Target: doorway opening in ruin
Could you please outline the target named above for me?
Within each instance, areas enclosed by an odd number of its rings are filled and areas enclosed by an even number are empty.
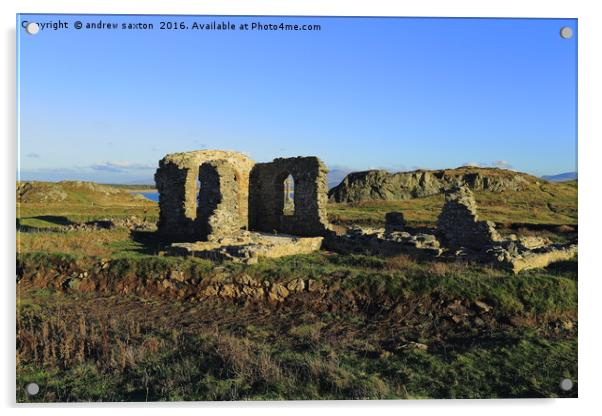
[[[284,198],[283,211],[283,215],[290,216],[294,215],[295,211],[294,192],[295,194],[295,182],[293,177],[290,173],[283,181],[284,192],[283,196]]]
[[[205,163],[200,166],[197,184],[198,195],[197,198],[197,222],[202,239],[206,239],[208,234],[211,232],[209,224],[209,220],[215,211],[222,199],[220,188],[220,178],[218,173],[214,166]]]

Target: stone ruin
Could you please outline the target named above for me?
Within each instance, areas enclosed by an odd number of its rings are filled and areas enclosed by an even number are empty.
[[[385,216],[385,229],[387,232],[404,231],[406,227],[405,220],[403,213],[399,212],[388,212]]]
[[[476,203],[470,189],[464,186],[452,188],[446,192],[446,201],[437,222],[437,229],[411,229],[406,227],[403,214],[398,212],[388,212],[385,217],[386,223],[384,228],[352,227],[342,235],[330,235],[326,241],[326,247],[338,252],[390,256],[402,253],[406,253],[419,257],[439,257],[443,259],[464,259],[495,264],[517,273],[523,270],[545,267],[551,263],[571,259],[577,254],[577,243],[555,244],[543,237],[518,237],[514,234],[503,238],[496,229],[493,222],[479,220]]]
[[[256,163],[242,153],[214,150],[167,154],[159,163],[155,176],[159,197],[160,215],[158,225],[158,235],[165,241],[172,242],[172,251],[178,254],[253,262],[259,257],[271,257],[309,252],[319,249],[324,235],[330,228],[326,215],[327,194],[326,169],[322,161],[315,157],[280,158],[268,163]],[[282,234],[276,237],[268,234]]]
[[[409,229],[401,212],[387,212],[385,228],[350,227],[341,235],[332,230],[327,218],[327,169],[318,157],[279,158],[267,163],[256,163],[242,153],[214,150],[167,154],[160,162],[155,178],[159,195],[160,215],[157,230],[162,239],[171,243],[171,253],[179,255],[189,255],[213,259],[253,263],[260,257],[278,257],[311,252],[324,248],[343,253],[359,253],[388,256],[404,253],[420,256],[470,259],[497,264],[516,272],[526,269],[544,267],[553,262],[571,259],[577,252],[577,243],[555,244],[539,237],[500,236],[493,222],[479,220],[473,194],[467,186],[456,186],[445,192],[445,203],[438,219],[436,229]]]
[[[327,201],[327,169],[321,160],[316,157],[297,157],[293,158],[279,158],[270,163],[257,163],[251,173],[249,193],[249,225],[251,229],[267,232],[275,232],[307,236],[323,235],[329,228],[326,211]],[[290,196],[290,192],[286,189],[285,182],[290,174],[294,180],[293,211],[289,215],[285,209],[285,204]]]
[[[165,241],[188,241],[207,240],[228,235],[235,230],[248,227],[248,194],[250,173],[255,163],[242,153],[214,150],[168,154],[159,163],[155,176],[155,180],[159,196],[160,215],[158,225],[158,233]]]
[[[540,237],[518,237],[512,234],[505,238],[498,233],[493,222],[489,221],[482,221],[478,219],[476,203],[471,190],[465,186],[459,186],[447,191],[445,195],[446,201],[437,223],[439,232],[449,248],[457,251],[453,254],[488,262],[496,263],[516,273],[522,270],[545,267],[551,263],[571,259],[577,254],[577,245],[571,242],[564,244],[555,244],[547,239]]]
[[[445,203],[437,222],[437,226],[439,231],[443,236],[450,247],[455,248],[465,247],[472,249],[479,249],[490,246],[494,243],[501,240],[500,234],[496,231],[494,222],[488,221],[482,221],[478,219],[476,203],[470,189],[464,185],[459,187],[455,187],[445,192]]]

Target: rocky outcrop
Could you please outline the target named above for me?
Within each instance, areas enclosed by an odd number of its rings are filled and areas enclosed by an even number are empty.
[[[485,168],[463,167],[462,168],[443,170],[420,170],[409,172],[392,173],[382,170],[373,170],[350,173],[340,184],[329,191],[328,195],[331,202],[345,203],[372,200],[401,200],[425,197],[440,194],[446,190],[456,186],[465,185],[472,190],[485,190],[493,192],[518,191],[524,191],[532,184],[537,183],[538,179],[530,175],[497,168]]]

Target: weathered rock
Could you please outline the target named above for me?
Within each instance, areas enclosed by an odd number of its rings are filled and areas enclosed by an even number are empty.
[[[424,351],[428,350],[428,345],[426,344],[415,342],[410,342],[400,346],[400,348],[405,349],[411,349],[424,350]]]
[[[212,286],[208,286],[203,290],[201,292],[201,296],[208,297],[213,297],[218,295],[219,291],[219,286],[211,285]]]
[[[485,312],[489,312],[492,308],[492,307],[484,302],[477,300],[473,303],[482,311]]]
[[[249,286],[254,287],[259,287],[262,285],[247,274],[243,272],[243,274],[238,276],[235,278],[235,282],[241,285]]]
[[[322,290],[323,286],[323,284],[319,282],[309,278],[307,287],[309,292],[314,292]]]
[[[289,291],[284,285],[277,283],[273,283],[275,284],[272,284],[268,293],[268,298],[272,301],[281,302],[289,296]]]
[[[419,170],[411,172],[390,173],[383,170],[374,170],[350,173],[339,185],[331,189],[328,194],[330,200],[334,202],[356,202],[370,200],[401,200],[425,197],[440,194],[445,190],[457,186],[466,185],[473,190],[486,190],[494,192],[515,191],[521,191],[527,189],[530,183],[537,183],[538,179],[529,175],[496,168],[485,168],[463,167],[458,169],[440,170]]]
[[[259,300],[263,299],[264,295],[264,290],[260,287],[256,287],[244,286],[241,290],[241,294],[248,298],[255,300]]]
[[[234,298],[238,297],[239,293],[239,291],[235,284],[228,283],[223,285],[222,286],[219,292],[219,296],[225,298]]]
[[[169,278],[176,281],[183,282],[187,279],[186,278],[183,272],[178,270],[172,270],[170,273]]]
[[[527,249],[536,249],[541,248],[547,246],[551,244],[551,242],[548,238],[536,236],[524,236],[524,237],[517,238],[521,246]]]
[[[487,221],[479,221],[477,214],[476,203],[470,189],[466,186],[461,186],[445,192],[446,201],[437,222],[438,231],[442,233],[448,245],[453,248],[465,247],[476,250],[484,250],[490,247],[493,243],[503,240],[495,229],[494,223]]]
[[[303,291],[305,287],[305,283],[303,279],[297,278],[287,283],[287,289],[292,292],[301,292]]]

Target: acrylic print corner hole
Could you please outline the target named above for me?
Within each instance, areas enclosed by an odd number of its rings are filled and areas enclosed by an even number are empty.
[[[17,303],[17,402],[414,399],[577,397],[577,254],[578,246],[576,145],[577,21],[557,19],[270,16],[20,14],[17,23],[18,60]]]

